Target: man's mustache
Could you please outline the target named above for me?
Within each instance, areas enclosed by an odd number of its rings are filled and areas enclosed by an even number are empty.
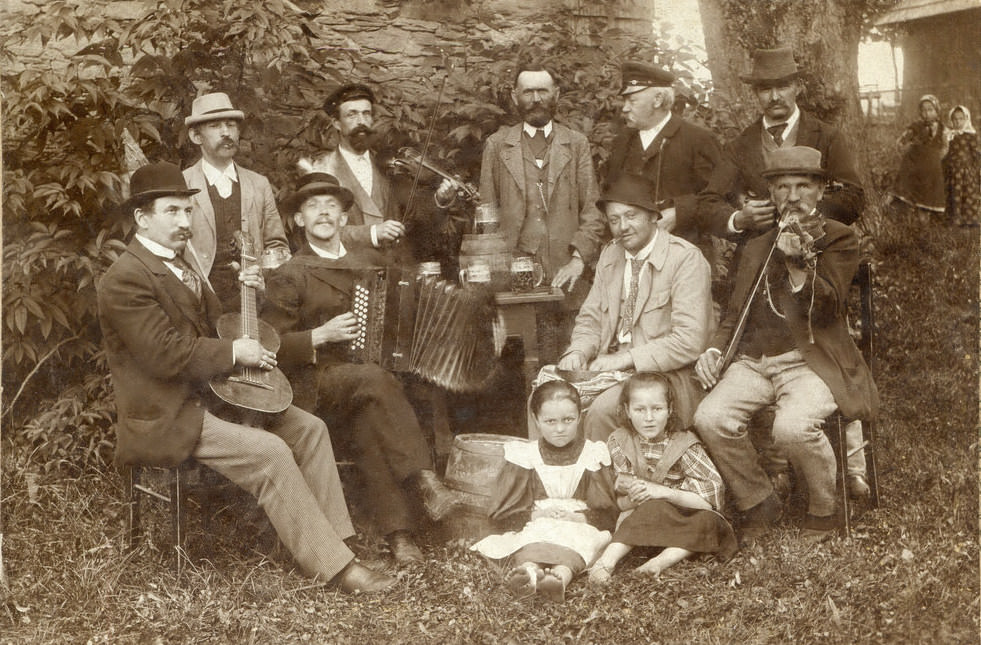
[[[365,136],[370,136],[374,134],[374,130],[366,126],[356,126],[351,132],[352,136],[358,135]]]

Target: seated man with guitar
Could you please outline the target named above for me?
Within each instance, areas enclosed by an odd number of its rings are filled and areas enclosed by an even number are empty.
[[[289,404],[289,391],[273,406],[281,412],[273,417],[229,408],[211,394],[208,382],[217,390],[233,379],[239,388],[246,380],[262,383],[261,389],[277,389],[262,377],[277,368],[275,354],[252,337],[216,338],[214,334],[221,307],[212,287],[184,254],[191,232],[192,195],[178,166],[163,161],[141,167],[131,178],[131,195],[123,209],[135,219],[136,237],[102,277],[98,292],[98,310],[109,362],[118,412],[116,461],[120,466],[141,465],[172,467],[193,457],[256,496],[281,539],[305,574],[321,580],[330,580],[345,592],[378,592],[393,585],[396,579],[360,565],[343,540],[354,535],[337,470],[330,438],[323,421]],[[263,287],[259,268],[245,270],[240,278],[250,290]]]
[[[410,536],[414,523],[406,487],[417,492],[429,517],[437,522],[457,504],[457,496],[445,488],[435,473],[429,447],[399,380],[376,363],[351,364],[349,353],[351,341],[358,337],[359,325],[351,306],[355,269],[367,269],[372,262],[353,248],[350,252],[341,241],[341,232],[355,198],[331,174],[315,172],[301,177],[299,189],[285,202],[285,212],[293,213],[294,223],[304,234],[306,242],[289,261],[271,273],[261,316],[283,336],[279,357],[296,390],[297,405],[324,418],[337,438],[339,432],[354,444],[356,462],[366,481],[366,499],[370,500],[376,527],[385,535],[399,565],[422,561],[423,555]]]

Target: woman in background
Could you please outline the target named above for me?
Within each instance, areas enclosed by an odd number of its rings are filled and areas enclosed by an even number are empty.
[[[915,209],[928,213],[943,213],[945,209],[944,179],[941,161],[945,154],[947,141],[944,127],[940,120],[940,110],[939,101],[932,95],[923,95],[919,103],[920,119],[908,126],[898,141],[899,146],[906,147],[891,194],[894,201],[898,200]]]
[[[947,198],[947,214],[953,224],[964,226],[978,226],[981,215],[981,142],[971,122],[971,116],[967,106],[957,105],[949,112],[951,128],[948,132],[948,151],[943,160],[943,168]]]

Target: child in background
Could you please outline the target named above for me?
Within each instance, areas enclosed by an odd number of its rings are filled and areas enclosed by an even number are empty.
[[[581,404],[577,390],[566,381],[550,381],[539,386],[531,395],[530,408],[541,437],[538,441],[514,440],[504,444],[505,463],[492,495],[489,517],[496,522],[523,527],[519,530],[486,537],[471,548],[493,560],[502,561],[507,571],[503,582],[516,597],[526,597],[537,593],[552,601],[563,602],[566,588],[574,576],[585,570],[609,542],[617,510],[610,457],[605,443],[586,440],[580,426]]]
[[[611,543],[590,569],[589,579],[592,583],[607,584],[616,565],[635,546],[664,547],[659,553],[637,568],[638,572],[655,575],[696,552],[717,553],[726,560],[736,551],[737,545],[731,526],[718,511],[723,502],[724,488],[720,475],[694,433],[679,428],[675,414],[673,390],[665,377],[657,373],[636,373],[625,382],[620,398],[618,412],[622,426],[610,435],[608,444],[617,476],[615,486],[618,504],[622,511]]]

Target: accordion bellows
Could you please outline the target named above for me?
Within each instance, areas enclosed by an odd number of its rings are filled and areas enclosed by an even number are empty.
[[[492,293],[489,289],[470,286],[462,287],[434,277],[418,278],[393,267],[357,271],[352,296],[352,310],[358,319],[360,333],[350,346],[352,362],[373,362],[391,371],[413,373],[428,381],[454,392],[477,391],[485,385],[492,373],[501,350],[504,331]]]

